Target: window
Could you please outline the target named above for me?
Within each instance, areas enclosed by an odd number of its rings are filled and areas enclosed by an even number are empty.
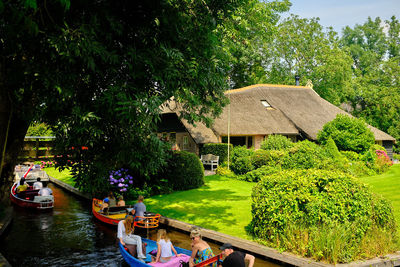
[[[262,105],[267,108],[270,108],[272,106],[267,102],[269,101],[263,100],[261,100]]]
[[[188,150],[189,146],[189,143],[188,136],[183,136],[183,150]]]

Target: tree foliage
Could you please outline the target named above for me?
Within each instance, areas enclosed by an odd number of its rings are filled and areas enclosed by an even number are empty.
[[[331,139],[335,142],[336,145],[339,150],[353,151],[359,153],[365,152],[374,144],[375,140],[374,136],[371,130],[367,126],[365,122],[361,119],[353,118],[343,114],[338,114],[336,118],[329,122],[324,125],[322,130],[318,133],[317,138],[318,142],[324,145]]]
[[[84,163],[73,166],[78,186],[92,192],[99,185],[95,177],[106,176],[109,169],[128,168],[144,179],[163,165],[167,156],[164,145],[154,136],[155,124],[159,119],[159,106],[172,97],[184,104],[182,116],[190,122],[201,120],[209,122],[208,114],[218,114],[226,101],[222,93],[227,87],[227,77],[229,69],[226,52],[221,45],[225,32],[217,30],[222,23],[231,24],[237,9],[247,10],[257,2],[248,0],[200,1],[94,1],[90,0],[78,1],[59,0],[53,1],[1,1],[0,31],[8,38],[2,38],[0,74],[1,129],[12,118],[11,127],[1,135],[14,138],[7,144],[1,143],[1,147],[7,146],[6,171],[1,174],[3,181],[10,176],[28,126],[32,120],[39,119],[51,125],[57,138],[57,149],[62,158],[57,162],[64,167],[72,147],[85,146],[89,148],[83,153],[74,152],[75,160]]]

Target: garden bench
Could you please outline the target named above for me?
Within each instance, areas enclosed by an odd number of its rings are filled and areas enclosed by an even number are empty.
[[[218,156],[211,154],[207,154],[205,155],[201,155],[201,157],[200,159],[203,165],[210,165],[212,171],[214,170],[214,166],[218,167],[219,161],[219,156]]]

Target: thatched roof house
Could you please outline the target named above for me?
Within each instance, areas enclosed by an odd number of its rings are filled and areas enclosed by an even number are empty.
[[[229,133],[231,141],[234,145],[245,145],[259,148],[262,141],[266,136],[273,134],[281,134],[296,140],[308,139],[315,141],[318,133],[326,123],[336,118],[339,113],[351,115],[323,99],[311,88],[300,86],[258,84],[238,89],[230,90],[224,94],[231,100],[229,106],[225,107],[221,115],[215,121],[211,128],[207,128],[203,123],[197,123],[195,127],[184,120],[178,119],[179,111],[178,107],[165,106],[163,110],[162,124],[160,125],[159,132],[163,132],[168,138],[172,132],[172,143],[175,135],[176,149],[198,152],[199,144],[225,142],[228,135],[228,121],[230,121]],[[390,154],[395,138],[369,125],[375,136],[376,142],[386,147]]]

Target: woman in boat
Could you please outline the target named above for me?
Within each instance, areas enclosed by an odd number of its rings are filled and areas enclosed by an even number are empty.
[[[157,262],[164,263],[170,261],[173,255],[172,252],[178,257],[182,255],[180,253],[179,255],[176,251],[167,235],[167,233],[165,229],[159,229],[157,233],[157,254],[153,262]]]
[[[122,245],[136,245],[137,255],[139,259],[144,259],[147,257],[143,254],[142,247],[142,241],[140,236],[132,234],[134,233],[134,220],[133,216],[129,215],[125,219],[120,221],[118,224],[117,239],[118,237]]]
[[[118,198],[118,201],[117,206],[125,206],[126,204],[122,195],[121,194]]]
[[[190,237],[192,241],[192,252],[191,257],[189,261],[189,266],[191,267],[198,263],[213,257],[215,256],[210,247],[202,238],[201,234],[199,229],[195,229],[191,231]],[[213,263],[209,265],[208,266],[216,267],[218,263]]]
[[[116,202],[116,200],[113,193],[111,192],[110,191],[108,195],[109,203],[109,207],[112,207],[117,205]]]
[[[21,197],[21,194],[20,193],[27,190],[29,186],[25,181],[25,178],[22,177],[19,182],[19,184],[16,189],[16,193],[19,198]]]

